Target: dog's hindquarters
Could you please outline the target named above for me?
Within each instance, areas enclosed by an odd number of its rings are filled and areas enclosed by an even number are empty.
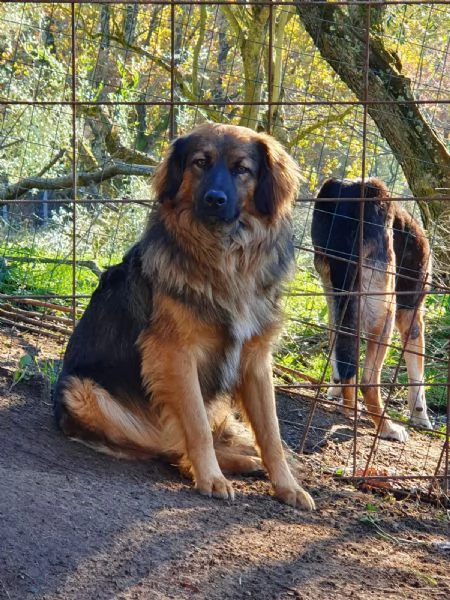
[[[113,455],[120,458],[147,458],[160,453],[162,440],[159,428],[149,421],[143,409],[136,403],[132,405],[114,398],[105,388],[88,378],[69,376],[60,382],[58,392],[60,397],[57,415],[58,423],[63,432],[74,440],[82,442],[104,453]]]
[[[104,453],[120,458],[135,459],[143,459],[162,456],[177,463],[183,473],[192,477],[192,466],[187,454],[184,434],[180,422],[167,405],[159,407],[157,413],[150,411],[150,404],[147,411],[137,403],[124,402],[114,398],[108,391],[90,379],[74,377],[68,377],[61,385],[59,392],[62,397],[58,410],[59,427],[71,438]],[[229,399],[224,398],[222,402],[212,403],[207,414],[213,436],[215,453],[221,469],[230,473],[250,473],[263,470],[261,461],[257,454],[251,434],[231,410]]]

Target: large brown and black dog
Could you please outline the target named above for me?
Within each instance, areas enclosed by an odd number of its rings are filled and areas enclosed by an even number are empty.
[[[420,224],[397,202],[389,199],[388,190],[380,180],[373,178],[365,181],[364,192],[361,181],[329,179],[321,187],[314,208],[312,224],[312,239],[315,251],[315,263],[327,295],[328,310],[331,334],[333,379],[328,395],[342,397],[345,408],[352,410],[356,399],[354,384],[358,359],[356,355],[357,341],[358,302],[356,293],[361,283],[361,331],[366,339],[367,345],[361,387],[366,405],[376,425],[380,424],[381,416],[384,412],[380,390],[380,374],[395,323],[402,340],[409,381],[408,401],[412,424],[432,429],[428,416],[424,390],[424,335],[423,306],[431,271],[431,255],[428,241]],[[385,418],[380,426],[380,436],[404,442],[409,437],[405,428]],[[360,204],[357,200],[365,197],[364,210],[362,273],[358,273],[360,226]]]
[[[161,456],[178,463],[181,469],[191,475],[200,493],[233,500],[233,488],[221,471],[241,473],[267,469],[277,497],[292,505],[313,510],[314,500],[296,482],[288,466],[280,438],[271,372],[271,349],[281,325],[280,298],[283,284],[292,269],[293,251],[290,211],[299,179],[296,164],[273,138],[242,127],[207,124],[176,140],[155,175],[154,186],[159,203],[140,241],[129,250],[121,264],[107,269],[69,343],[54,400],[57,422],[65,434],[113,455],[127,457]],[[254,433],[254,439],[235,414],[234,407],[239,407]]]

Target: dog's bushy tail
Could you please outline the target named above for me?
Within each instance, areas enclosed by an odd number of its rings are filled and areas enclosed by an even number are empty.
[[[58,424],[65,433],[74,440],[79,441],[101,452],[121,458],[148,458],[161,453],[161,449],[164,445],[160,429],[150,422],[142,409],[138,405],[128,406],[115,400],[105,389],[93,381],[86,378],[68,377],[60,393],[61,397],[59,404],[57,415]]]
[[[59,383],[55,395],[55,413],[57,422],[62,431],[72,439],[105,454],[127,459],[144,459],[161,456],[177,464],[181,471],[192,476],[191,463],[186,451],[184,433],[179,419],[175,417],[169,406],[162,404],[152,409],[149,405],[140,405],[136,402],[121,402],[100,385],[89,378],[67,376]],[[250,431],[237,417],[230,404],[230,399],[225,398],[207,406],[207,413],[219,462],[225,469],[238,472],[251,472],[262,469]]]

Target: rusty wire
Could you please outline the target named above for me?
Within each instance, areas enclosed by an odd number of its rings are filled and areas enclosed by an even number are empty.
[[[71,150],[71,170],[73,195],[71,200],[72,220],[72,295],[29,295],[25,298],[16,294],[0,294],[0,301],[28,303],[44,307],[56,307],[55,300],[70,300],[71,308],[62,305],[60,311],[70,315],[74,327],[79,311],[79,301],[87,299],[88,295],[77,293],[77,269],[79,261],[77,250],[77,207],[82,204],[130,204],[151,205],[153,201],[128,198],[117,198],[112,200],[80,197],[78,189],[77,150],[77,108],[83,106],[167,106],[169,110],[169,135],[172,139],[176,134],[176,111],[177,107],[228,106],[262,106],[267,108],[267,131],[271,134],[273,126],[273,111],[278,107],[301,106],[357,106],[362,108],[362,156],[361,177],[363,188],[366,180],[366,154],[368,143],[368,108],[375,105],[397,105],[400,101],[390,100],[376,100],[369,97],[369,75],[371,10],[365,10],[364,42],[362,52],[363,67],[361,81],[363,98],[352,100],[320,100],[276,101],[273,97],[273,58],[274,46],[273,33],[274,7],[297,5],[295,1],[246,0],[245,4],[267,6],[269,10],[267,85],[268,96],[266,101],[203,100],[191,101],[176,97],[176,80],[175,11],[177,6],[216,6],[240,3],[223,0],[140,0],[138,4],[170,7],[170,96],[168,100],[136,101],[80,100],[77,96],[77,55],[76,6],[86,4],[101,4],[105,2],[88,2],[84,0],[62,0],[59,4],[71,5],[71,78],[70,100],[53,101],[47,100],[0,98],[0,106],[66,106],[70,108],[72,133]],[[445,433],[439,434],[445,438],[440,458],[434,473],[423,475],[392,475],[386,476],[369,474],[371,464],[376,454],[380,425],[370,448],[363,474],[357,475],[358,422],[361,414],[371,414],[367,410],[361,411],[355,402],[353,426],[352,475],[343,479],[363,481],[377,479],[402,480],[431,480],[430,490],[435,480],[441,481],[443,492],[448,495],[449,487],[450,394],[450,358],[441,360],[447,364],[447,417]],[[320,395],[327,386],[324,367],[321,380],[277,386],[282,390],[315,389],[300,441],[300,452],[304,448],[316,407],[320,404],[334,405]],[[357,353],[360,357],[360,343],[366,339],[361,332],[361,302],[364,294],[361,276],[358,280],[358,291],[341,293],[347,297],[356,295],[358,300],[357,330],[348,334],[356,337]],[[359,251],[357,262],[350,257],[338,259],[354,265],[361,271],[363,258],[364,200],[355,199],[359,203]],[[400,0],[385,0],[383,5],[419,5],[426,4],[447,5],[449,0]],[[449,105],[450,98],[444,99],[402,100],[401,105]],[[400,357],[391,382],[378,385],[390,389],[385,404],[386,411],[393,387],[399,385],[396,381],[405,347],[400,347]],[[379,0],[367,0],[363,2],[337,0],[333,6],[364,5],[368,8],[380,6]],[[33,199],[21,199],[18,193],[16,197],[1,199],[1,203],[6,205],[35,203]],[[446,285],[435,285],[427,294],[448,294],[450,290]],[[47,0],[17,0],[17,4],[48,4]],[[432,200],[427,197],[418,198],[393,196],[389,200]],[[323,331],[332,333],[337,330],[325,325],[316,325]],[[131,0],[113,0],[105,4],[130,4]],[[356,370],[355,395],[359,384],[359,363]],[[311,4],[327,5],[329,0],[314,0]],[[450,200],[450,193],[443,189],[442,200]],[[299,291],[300,296],[313,296],[319,293]],[[301,245],[301,250],[312,252],[311,248]],[[311,198],[301,198],[300,202],[311,202]],[[60,203],[58,199],[49,199],[48,203]],[[370,292],[371,296],[387,294],[378,292]],[[327,365],[331,359],[331,347],[327,359]],[[441,382],[428,384],[442,387]],[[405,387],[415,385],[409,383],[400,385]],[[52,304],[44,301],[53,300]]]

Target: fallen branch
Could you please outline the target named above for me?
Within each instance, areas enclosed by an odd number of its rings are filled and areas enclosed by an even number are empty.
[[[3,303],[5,304],[0,304],[0,310],[2,309],[18,316],[41,318],[41,319],[53,322],[59,323],[62,325],[66,325],[71,328],[73,324],[73,320],[65,317],[60,317],[55,315],[51,315],[47,313],[28,310],[24,310],[16,307],[8,303]]]
[[[290,375],[286,373],[276,365],[273,365],[273,374],[282,379],[285,383],[289,384],[293,384],[295,383],[295,379]]]
[[[0,316],[0,322],[6,325],[8,325],[16,328],[22,330],[39,335],[43,335],[59,341],[63,341],[65,339],[65,335],[53,333],[49,331],[46,331],[41,328],[31,325],[24,325],[16,322],[10,319]]]
[[[31,189],[55,190],[71,188],[75,185],[72,175],[50,178],[44,178],[37,176],[25,178],[14,184],[4,185],[0,185],[0,201],[17,199]],[[116,176],[123,175],[145,176],[150,177],[154,171],[154,167],[143,165],[133,164],[129,164],[119,161],[115,162],[98,170],[90,172],[81,172],[76,175],[76,184],[79,186],[86,186],[91,184],[100,183]]]
[[[14,311],[7,310],[0,306],[0,318],[2,321],[5,319],[16,325],[25,325],[37,326],[40,332],[44,334],[44,330],[60,333],[67,336],[71,334],[71,329],[54,324],[45,322],[42,318],[36,318],[19,315]],[[14,318],[18,318],[21,320],[19,322],[15,321]]]
[[[274,368],[278,369],[281,372],[292,377],[290,378],[294,379],[294,382],[288,382],[291,383],[295,383],[295,380],[298,379],[306,381],[312,384],[320,385],[324,382],[309,376],[297,370],[292,368],[286,367],[278,363],[275,363]]]
[[[37,299],[22,297],[18,298],[16,297],[13,301],[9,295],[0,293],[0,300],[5,300],[8,302],[13,302],[26,305],[38,306],[40,307],[52,309],[56,311],[73,315],[73,308],[71,308],[61,305],[43,301]]]

